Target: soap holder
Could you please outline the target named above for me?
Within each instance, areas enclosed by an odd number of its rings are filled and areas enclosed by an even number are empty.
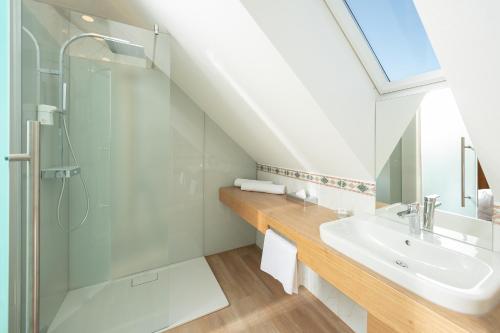
[[[354,215],[354,211],[353,210],[343,209],[333,209],[333,212],[337,215],[338,219],[341,219],[353,216]]]
[[[42,169],[41,174],[41,178],[44,179],[53,179],[70,178],[79,174],[81,170],[79,166],[62,166],[58,167],[48,168],[46,169]]]

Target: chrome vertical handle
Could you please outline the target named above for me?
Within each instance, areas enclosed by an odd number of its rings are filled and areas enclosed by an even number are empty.
[[[465,207],[466,203],[465,200],[467,199],[471,199],[471,196],[467,196],[465,193],[465,149],[469,149],[473,150],[473,147],[465,144],[465,137],[461,137],[461,207]]]
[[[465,138],[461,136],[461,207],[465,207]]]
[[[32,333],[39,333],[39,304],[40,282],[40,193],[40,177],[41,173],[40,166],[40,123],[37,121],[27,121],[27,153],[15,154],[10,154],[6,159],[11,162],[22,161],[28,162],[30,171],[31,203],[32,244],[32,259],[33,260],[32,269]]]

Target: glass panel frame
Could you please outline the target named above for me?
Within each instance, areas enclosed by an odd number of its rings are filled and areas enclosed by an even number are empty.
[[[10,233],[9,222],[9,163],[2,158],[0,166],[0,183],[5,185],[0,187],[0,331],[7,332],[9,328],[9,303],[10,299],[9,286],[10,245],[9,238]],[[10,146],[9,134],[10,118],[10,79],[4,79],[10,77],[10,63],[11,29],[10,14],[11,16],[10,1],[2,1],[0,4],[0,77],[5,78],[0,81],[0,156],[4,157],[9,154]]]
[[[325,0],[336,20],[361,62],[380,95],[388,94],[404,90],[416,88],[423,88],[426,90],[431,86],[446,81],[442,70],[438,70],[411,77],[407,79],[393,82],[389,81],[366,39],[345,3],[344,0]]]
[[[385,0],[374,2],[361,2],[357,0],[344,0],[344,1],[352,16],[373,52],[387,78],[391,82],[404,80],[433,71],[439,70],[440,66],[418,14],[411,0]]]

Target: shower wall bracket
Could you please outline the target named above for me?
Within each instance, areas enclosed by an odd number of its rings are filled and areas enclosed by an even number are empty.
[[[78,166],[59,166],[61,167],[57,167],[42,169],[41,174],[42,179],[51,179],[70,178],[72,177],[80,174],[81,168]]]

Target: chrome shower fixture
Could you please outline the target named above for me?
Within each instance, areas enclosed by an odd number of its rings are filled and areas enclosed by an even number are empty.
[[[145,58],[144,47],[140,45],[134,44],[130,42],[122,40],[104,39],[109,48],[113,53],[118,54],[134,57],[141,58]]]
[[[67,96],[67,85],[64,81],[64,54],[69,45],[80,39],[87,38],[93,38],[99,40],[104,40],[112,53],[140,58],[146,58],[144,50],[144,46],[133,43],[127,40],[122,39],[100,34],[96,33],[82,33],[67,40],[62,46],[59,53],[59,88],[60,92],[59,97],[59,109],[64,112],[66,110]]]
[[[75,230],[84,224],[88,219],[90,208],[90,198],[86,184],[81,172],[81,168],[72,145],[66,120],[66,112],[68,84],[64,80],[64,56],[66,50],[74,41],[85,38],[92,38],[105,41],[110,51],[117,54],[140,58],[146,58],[144,50],[144,46],[135,44],[130,41],[113,37],[95,33],[85,33],[75,36],[67,40],[62,46],[59,53],[59,109],[62,113],[62,121],[64,134],[66,138],[71,156],[76,165],[70,169],[58,168],[55,170],[49,170],[44,174],[48,177],[61,178],[62,184],[59,196],[57,208],[57,221],[60,228],[66,231],[71,231]],[[61,225],[60,210],[63,196],[66,185],[66,179],[77,175],[79,176],[86,199],[86,210],[84,216],[80,221],[76,227],[72,228],[71,227],[65,228]]]

